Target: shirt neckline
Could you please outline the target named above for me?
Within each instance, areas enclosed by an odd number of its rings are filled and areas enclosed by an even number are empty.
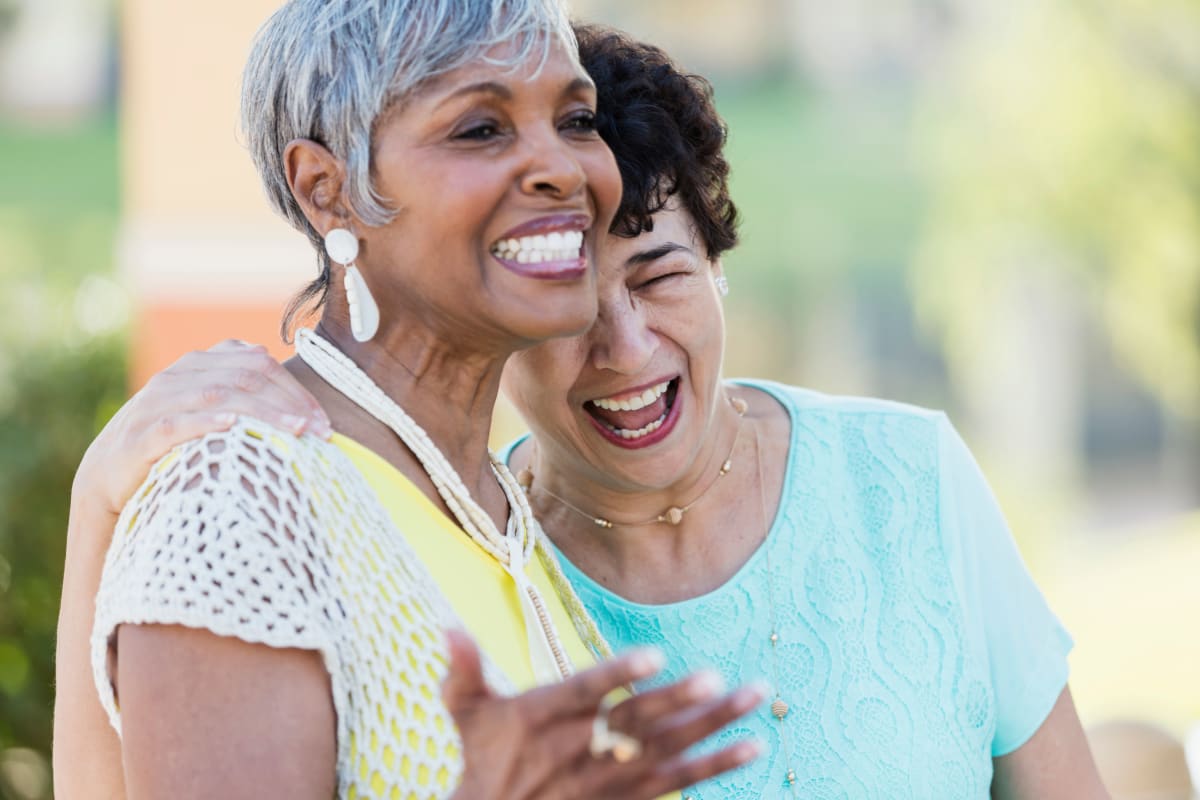
[[[682,610],[710,601],[735,588],[766,558],[766,547],[773,546],[784,523],[789,498],[792,492],[798,460],[798,442],[799,436],[798,407],[783,385],[770,381],[747,379],[732,379],[730,383],[761,391],[780,403],[788,413],[790,423],[788,453],[785,463],[785,474],[779,502],[773,521],[765,538],[731,577],[717,587],[699,595],[668,603],[655,604],[641,603],[629,599],[600,584],[572,563],[547,536],[547,540],[573,586],[599,598],[609,604],[640,612],[657,613]],[[506,461],[519,443],[528,438],[528,434],[512,444],[505,455]]]

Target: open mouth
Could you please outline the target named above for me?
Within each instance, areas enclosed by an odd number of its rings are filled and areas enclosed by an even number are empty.
[[[616,445],[628,448],[644,447],[662,440],[669,433],[678,417],[678,392],[680,380],[678,376],[635,391],[584,402],[584,408],[597,430],[607,439]]]
[[[520,236],[508,236],[497,241],[490,247],[490,253],[502,265],[511,271],[523,276],[551,280],[573,279],[582,275],[588,270],[584,247],[584,231],[575,229],[566,229]]]

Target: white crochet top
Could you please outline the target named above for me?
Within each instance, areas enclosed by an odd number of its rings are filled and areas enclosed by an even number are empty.
[[[451,793],[461,777],[460,739],[439,694],[446,667],[443,629],[461,626],[448,601],[357,470],[337,446],[309,437],[298,439],[257,421],[242,419],[234,428],[180,446],[159,462],[120,516],[103,572],[92,639],[93,671],[101,700],[119,734],[120,723],[106,657],[121,623],[179,624],[268,646],[319,650],[330,676],[337,719],[338,797],[441,798]],[[511,693],[509,681],[485,655],[485,675],[496,691]]]

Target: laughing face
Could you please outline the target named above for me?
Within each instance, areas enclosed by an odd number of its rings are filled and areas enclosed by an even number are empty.
[[[599,316],[590,330],[579,337],[545,343],[514,356],[506,370],[504,389],[534,432],[542,457],[564,481],[586,481],[613,491],[649,491],[667,489],[703,467],[702,455],[723,396],[720,379],[724,340],[724,321],[720,299],[714,281],[721,264],[708,259],[686,212],[672,205],[654,216],[654,230],[631,239],[608,235],[599,248]]]
[[[585,330],[596,313],[595,272],[588,257],[600,232],[606,230],[620,195],[620,178],[610,152],[594,129],[595,87],[574,58],[556,45],[546,60],[514,72],[479,62],[442,76],[380,120],[372,162],[379,192],[398,210],[392,223],[358,231],[364,242],[358,265],[381,307],[384,321],[419,319],[454,342],[479,350],[519,347]]]

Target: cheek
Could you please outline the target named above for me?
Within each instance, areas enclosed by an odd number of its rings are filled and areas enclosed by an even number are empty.
[[[614,157],[606,145],[599,145],[582,160],[590,188],[599,206],[598,213],[604,220],[603,230],[607,230],[612,218],[615,214],[622,194],[622,186],[620,174]]]
[[[568,398],[576,379],[580,373],[579,351],[575,339],[562,342],[556,341],[538,346],[513,357],[505,372],[505,384],[510,390],[510,397],[520,397],[515,403],[526,413],[547,421],[561,419],[571,413]]]
[[[548,400],[557,395],[559,391],[552,385],[554,372],[549,372],[545,357],[537,352],[540,348],[534,348],[534,351],[527,351],[514,356],[506,366],[503,378],[503,387],[506,394],[523,417],[528,420],[545,418],[551,409],[547,407]]]

